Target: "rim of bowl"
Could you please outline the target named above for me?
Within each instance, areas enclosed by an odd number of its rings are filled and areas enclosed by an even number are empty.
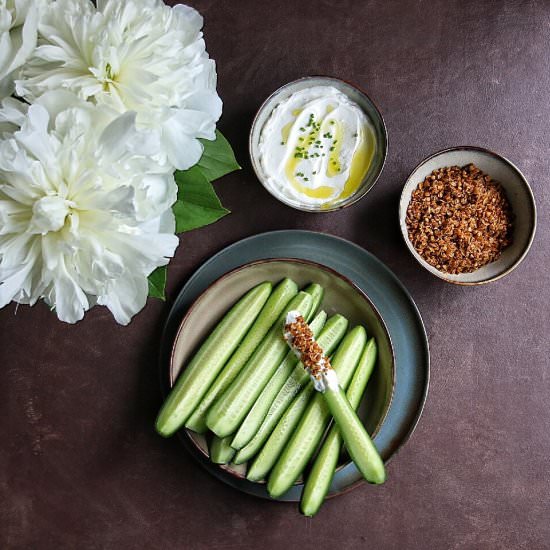
[[[174,357],[177,343],[186,324],[199,303],[211,289],[231,275],[255,265],[278,262],[289,262],[308,265],[326,271],[342,280],[354,290],[365,300],[372,310],[388,340],[391,360],[391,389],[388,402],[370,437],[374,439],[380,430],[389,413],[392,404],[395,391],[396,380],[395,353],[392,339],[386,324],[377,308],[368,295],[351,280],[333,269],[317,262],[298,258],[269,258],[252,261],[235,268],[227,272],[208,285],[202,293],[193,301],[180,323],[172,345],[170,356],[168,379],[171,390],[175,384],[174,369]],[[192,431],[184,427],[179,433],[184,433],[187,440],[191,442],[194,448],[206,459],[210,459],[209,453],[199,446],[192,434]],[[236,472],[226,464],[218,464],[212,463],[235,478],[249,481],[260,485],[265,484],[265,480],[257,482],[247,480],[246,476]],[[331,498],[347,491],[360,484],[358,483],[332,494]],[[345,462],[337,465],[336,472],[348,465],[352,461],[348,458]],[[292,485],[300,485],[303,481],[297,481]],[[385,462],[389,461],[392,455],[390,455]],[[197,434],[203,438],[205,434]]]
[[[417,164],[409,174],[402,189],[400,199],[398,216],[401,233],[407,247],[417,262],[427,271],[434,276],[448,283],[463,286],[478,286],[496,281],[511,273],[524,260],[532,245],[536,233],[537,223],[537,209],[533,191],[526,177],[516,165],[506,157],[489,149],[477,146],[462,145],[446,148],[438,151],[425,158]],[[481,281],[466,281],[454,280],[447,277],[445,273],[434,268],[434,271],[429,270],[422,262],[421,260],[425,261],[416,250],[410,241],[405,227],[401,224],[402,213],[406,214],[410,201],[406,205],[404,194],[405,188],[418,169],[431,160],[443,154],[454,151],[475,151],[487,154],[503,163],[508,165],[517,175],[522,182],[528,193],[529,201],[532,217],[532,225],[527,243],[519,257],[499,274]]]
[[[267,192],[282,203],[297,210],[312,213],[319,214],[337,211],[351,206],[366,196],[373,188],[378,181],[384,168],[387,157],[389,146],[387,127],[383,116],[378,106],[366,92],[359,86],[346,80],[331,76],[323,75],[309,75],[286,83],[281,86],[271,93],[262,103],[256,112],[254,117],[249,135],[249,154],[252,167],[257,178]],[[362,191],[358,191],[350,197],[348,201],[344,203],[323,209],[314,207],[302,206],[298,206],[289,202],[283,197],[275,194],[267,187],[261,174],[257,167],[257,161],[254,153],[253,132],[258,123],[258,118],[272,99],[285,89],[294,84],[313,79],[324,79],[328,81],[336,81],[344,84],[354,89],[368,101],[371,103],[380,120],[383,140],[382,147],[382,158],[379,168],[373,177],[371,185]],[[370,115],[359,105],[359,107],[366,115],[370,119]],[[367,179],[363,179],[362,184],[363,185]]]

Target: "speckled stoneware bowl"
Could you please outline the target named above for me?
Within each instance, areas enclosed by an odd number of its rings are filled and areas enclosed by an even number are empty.
[[[291,277],[301,288],[311,282],[319,283],[326,290],[321,307],[329,316],[339,312],[350,321],[350,328],[360,323],[366,328],[368,335],[376,338],[379,350],[377,363],[367,387],[359,413],[368,431],[376,440],[376,436],[389,410],[395,385],[395,366],[393,348],[387,328],[378,311],[367,296],[348,279],[329,268],[309,261],[294,259],[268,259],[249,263],[226,274],[212,284],[195,301],[182,321],[173,345],[170,363],[169,381],[172,386],[181,370],[201,343],[228,309],[250,288],[266,280],[276,283],[285,277]],[[203,456],[208,457],[208,438],[186,429],[187,436]],[[245,479],[246,465],[227,464],[218,466],[246,483],[256,484]]]
[[[432,274],[448,282],[463,285],[479,285],[497,280],[509,273],[519,265],[529,250],[535,235],[537,218],[535,200],[531,189],[524,175],[512,162],[498,154],[483,148],[468,146],[460,146],[440,151],[423,160],[412,172],[408,178],[402,191],[399,209],[399,216],[401,231],[407,246],[417,261]],[[513,225],[513,241],[497,260],[469,273],[454,275],[440,271],[425,261],[415,249],[409,238],[406,223],[406,215],[413,191],[433,170],[454,165],[463,166],[472,163],[481,170],[502,185],[512,208],[514,216]]]
[[[298,210],[317,213],[328,212],[341,209],[353,204],[362,198],[370,191],[377,181],[382,171],[387,154],[388,144],[387,130],[382,115],[374,103],[367,94],[351,84],[336,78],[323,76],[308,76],[284,85],[271,94],[260,107],[254,119],[249,138],[249,151],[253,168],[258,178],[267,191],[280,201]],[[309,206],[296,204],[268,185],[263,176],[259,163],[259,143],[262,130],[274,109],[280,103],[296,92],[314,86],[331,86],[343,93],[360,107],[370,120],[374,131],[376,142],[376,150],[370,167],[363,181],[355,193],[346,199],[331,206]]]

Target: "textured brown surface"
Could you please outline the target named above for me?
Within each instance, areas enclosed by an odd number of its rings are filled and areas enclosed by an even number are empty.
[[[530,1],[391,0],[334,2],[252,1],[218,2],[206,0],[193,3],[205,15],[208,50],[218,63],[219,90],[226,106],[220,126],[234,145],[244,170],[217,183],[223,201],[234,213],[213,226],[185,235],[170,270],[168,303],[151,301],[127,328],[117,327],[108,312],[96,308],[77,326],[61,325],[45,306],[6,308],[0,312],[0,548],[182,548],[189,549],[316,548],[445,549],[550,548],[550,372],[549,368],[550,280],[549,168],[550,5],[546,0]],[[389,466],[389,480],[383,488],[362,487],[327,503],[314,520],[302,518],[293,505],[262,501],[243,495],[212,478],[189,458],[176,440],[161,440],[151,429],[160,399],[156,358],[161,328],[171,303],[189,274],[213,253],[244,236],[278,228],[307,228],[346,237],[370,250],[391,267],[411,291],[426,321],[432,352],[431,388],[425,413],[413,438]],[[407,174],[419,160],[438,149],[459,144],[473,144],[491,148],[515,161],[532,183],[539,209],[539,228],[531,253],[517,270],[500,281],[477,289],[447,285],[420,269],[401,241],[397,219],[397,199]],[[246,142],[253,112],[264,98],[278,86],[300,76],[320,73],[342,77],[363,86],[383,110],[391,144],[386,167],[374,191],[351,209],[319,216],[296,212],[274,201],[255,179],[247,159]]]

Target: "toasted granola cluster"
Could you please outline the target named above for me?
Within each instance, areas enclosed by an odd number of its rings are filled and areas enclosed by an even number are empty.
[[[325,355],[322,349],[316,341],[309,326],[302,316],[297,316],[294,322],[285,325],[285,333],[291,336],[291,346],[300,353],[300,360],[313,378],[319,378],[323,372],[331,368],[330,360]]]
[[[512,240],[512,222],[513,214],[505,193],[501,185],[474,165],[470,164],[464,167],[454,166],[434,170],[413,192],[407,212],[406,221],[409,239],[417,251],[427,262],[441,271],[452,274],[466,273],[471,272],[497,259]]]

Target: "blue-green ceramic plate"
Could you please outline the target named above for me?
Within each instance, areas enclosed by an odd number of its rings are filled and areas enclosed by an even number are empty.
[[[173,342],[179,325],[188,308],[213,282],[226,273],[246,263],[267,258],[298,258],[323,264],[337,271],[351,280],[368,295],[384,319],[392,341],[395,358],[395,387],[390,409],[374,441],[386,463],[408,439],[414,430],[419,419],[427,396],[429,380],[429,352],[426,334],[422,320],[414,302],[402,284],[386,266],[370,253],[349,241],[325,234],[298,230],[287,230],[260,234],[240,241],[222,250],[201,266],[191,277],[181,291],[173,306],[166,323],[161,350],[161,371],[164,389],[168,389],[169,360]],[[196,448],[182,430],[181,440],[192,454],[210,473],[233,487],[253,495],[269,498],[264,485],[251,482],[234,476],[207,460]],[[350,489],[363,481],[354,464],[350,463],[335,474],[328,496],[334,496]],[[302,486],[297,484],[279,500],[299,501]]]

